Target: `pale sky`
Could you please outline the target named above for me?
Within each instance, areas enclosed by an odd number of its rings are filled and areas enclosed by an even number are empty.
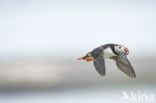
[[[75,1],[71,0],[66,1],[62,0],[47,1],[43,0],[38,1],[32,0],[15,0],[14,2],[11,0],[1,0],[0,3],[0,53],[0,58],[19,56],[40,56],[44,55],[57,56],[76,56],[83,55],[98,46],[102,45],[106,43],[114,43],[126,45],[130,49],[130,53],[134,56],[135,55],[146,56],[150,53],[152,56],[156,56],[156,28],[156,2],[152,1],[147,1],[123,0],[118,1],[116,0],[111,1],[107,0],[103,1],[103,0],[80,0]]]

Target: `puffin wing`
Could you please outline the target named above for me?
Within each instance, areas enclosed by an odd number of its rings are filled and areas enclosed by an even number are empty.
[[[122,58],[118,57],[113,57],[112,60],[113,58],[116,62],[116,64],[119,69],[120,70],[129,76],[129,77],[133,78],[137,77],[136,76],[135,72],[132,66],[126,56]]]
[[[101,47],[94,49],[91,53],[91,54],[94,59],[94,61],[93,62],[96,69],[98,73],[102,76],[106,75],[105,74],[105,64],[103,51],[102,47]]]

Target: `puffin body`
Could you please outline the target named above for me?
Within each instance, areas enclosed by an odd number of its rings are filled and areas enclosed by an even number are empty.
[[[103,50],[104,56],[105,59],[109,58],[113,56],[116,56],[115,52],[114,54],[110,47],[107,48]]]
[[[136,77],[136,75],[134,71],[132,66],[127,58],[127,56],[129,53],[129,52],[128,48],[122,45],[116,44],[107,44],[100,46],[96,48],[90,52],[86,54],[86,56],[79,58],[77,59],[80,60],[82,59],[87,61],[88,62],[93,61],[95,67],[98,73],[102,76],[106,75],[105,74],[105,59],[111,59],[116,61],[116,64],[119,69],[120,70],[126,74],[130,77],[132,78]]]

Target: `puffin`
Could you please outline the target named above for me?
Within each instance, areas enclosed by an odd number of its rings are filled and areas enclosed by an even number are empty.
[[[128,76],[132,78],[135,78],[136,76],[135,72],[131,64],[127,58],[128,53],[129,55],[129,50],[126,46],[118,44],[107,44],[100,46],[94,49],[90,52],[88,53],[83,57],[78,58],[78,60],[86,60],[86,62],[90,62],[93,61],[93,63],[97,72],[102,76],[105,76],[106,72],[105,65],[105,59],[111,59],[115,61],[117,66],[120,71],[124,72]]]

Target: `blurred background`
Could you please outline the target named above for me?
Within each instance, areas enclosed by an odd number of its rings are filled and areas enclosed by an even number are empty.
[[[0,77],[0,102],[3,103],[74,103],[86,102],[95,103],[95,102],[102,103],[108,102],[109,103],[129,103],[130,101],[126,100],[122,100],[122,92],[125,91],[130,97],[132,90],[138,95],[145,94],[149,95],[150,94],[156,95],[156,76],[155,74],[156,70],[155,66],[156,60],[156,18],[156,2],[153,0],[0,0]],[[128,57],[134,68],[137,76],[134,80],[128,77],[117,69],[114,61],[110,60],[106,60],[106,77],[101,77],[96,71],[92,63],[81,61],[77,61],[77,58],[83,56],[96,47],[108,43],[113,43],[122,44],[128,47],[130,51]],[[146,101],[132,101],[141,103]]]

